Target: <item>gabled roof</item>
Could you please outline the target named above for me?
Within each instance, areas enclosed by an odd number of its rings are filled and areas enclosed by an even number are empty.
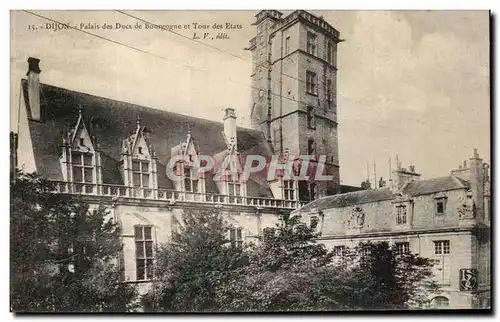
[[[40,83],[41,121],[28,120],[37,172],[50,180],[63,180],[59,158],[61,151],[63,133],[75,125],[78,117],[78,108],[80,104],[86,126],[91,135],[96,137],[100,147],[103,166],[103,184],[123,184],[118,165],[120,158],[122,140],[130,136],[136,129],[137,117],[141,118],[141,124],[145,126],[149,142],[153,145],[157,156],[158,188],[173,189],[173,183],[166,177],[166,165],[171,156],[171,148],[184,141],[189,128],[201,155],[213,155],[228,149],[222,135],[223,127],[222,123],[118,101]],[[261,131],[244,128],[237,128],[238,144],[238,151],[250,151],[271,159],[272,149]],[[248,195],[258,197],[273,197],[268,185],[256,184],[250,176]],[[27,82],[24,78],[21,83],[25,104],[30,116],[27,88]],[[214,184],[207,182],[207,192],[218,193]]]
[[[299,211],[309,212],[315,209],[320,210],[332,208],[337,208],[375,202],[395,199],[398,196],[388,187],[378,189],[373,189],[344,193],[320,198],[302,207]],[[437,192],[461,189],[468,189],[468,185],[466,181],[460,180],[453,176],[448,176],[431,179],[418,181],[413,181],[404,186],[401,191],[404,195],[415,196],[437,193]]]
[[[430,179],[418,181],[413,181],[409,183],[403,188],[403,192],[413,196],[429,194],[445,191],[468,188],[465,181],[460,180],[455,177],[451,176],[447,176],[445,177],[441,177]]]

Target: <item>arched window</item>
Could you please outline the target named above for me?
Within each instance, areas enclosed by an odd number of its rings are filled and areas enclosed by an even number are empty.
[[[434,297],[432,301],[432,307],[435,308],[448,308],[449,306],[449,300],[447,297],[441,296],[436,296],[438,297]]]

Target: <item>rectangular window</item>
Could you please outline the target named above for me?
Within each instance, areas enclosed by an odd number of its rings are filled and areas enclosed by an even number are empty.
[[[153,251],[152,226],[134,226],[135,231],[134,238],[135,236],[136,260],[136,280],[148,280],[152,279],[153,275],[153,260],[154,256]]]
[[[273,137],[274,135],[273,141],[274,147],[276,151],[281,151],[281,145],[280,130],[279,128],[275,128],[273,132]]]
[[[443,240],[439,241],[434,241],[434,251],[435,255],[439,255],[450,254],[450,241],[448,240]]]
[[[334,48],[333,43],[332,41],[328,41],[327,48],[327,61],[328,63],[333,65],[334,61]]]
[[[228,184],[228,195],[233,196],[240,196],[241,194],[241,184],[239,183],[234,182]]]
[[[308,139],[308,154],[311,155],[315,155],[316,151],[315,141],[312,139]]]
[[[327,102],[331,103],[333,100],[333,84],[331,80],[329,78],[326,83],[326,98]]]
[[[242,228],[233,228],[229,230],[230,239],[231,247],[236,248],[242,248],[243,245]]]
[[[410,252],[409,246],[409,242],[397,242],[396,244],[395,242],[394,254],[397,255],[406,254]]]
[[[191,168],[185,167],[184,170],[184,187],[186,192],[192,192],[197,193],[198,191],[198,183],[195,177],[194,179],[192,176]]]
[[[285,55],[289,54],[290,52],[290,36],[288,36],[287,38],[286,36],[285,43]]]
[[[445,198],[438,198],[440,199],[436,199],[436,215],[440,216],[445,214]]]
[[[306,92],[313,95],[317,95],[317,74],[311,71],[306,71]]]
[[[93,175],[93,169],[94,171],[93,162],[93,153],[88,153],[72,152],[71,158],[72,162],[72,166],[73,182],[92,183],[94,182]]]
[[[132,162],[133,184],[134,187],[140,187],[149,188],[150,186],[149,161],[133,160]]]
[[[311,32],[308,32],[307,35],[307,53],[314,55],[316,55],[317,39],[317,35]]]
[[[315,108],[311,106],[308,106],[307,109],[307,116],[306,114],[307,124],[308,128],[310,128],[314,129],[316,125],[315,122]]]
[[[286,180],[284,182],[283,180],[284,195],[284,199],[287,200],[294,200],[295,198],[294,180]]]
[[[407,224],[407,216],[406,205],[400,205],[396,207],[397,212],[396,217],[396,224],[399,225],[403,225]]]

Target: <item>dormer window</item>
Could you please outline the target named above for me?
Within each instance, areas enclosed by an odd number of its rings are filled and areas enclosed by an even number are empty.
[[[228,183],[228,194],[231,196],[240,196],[241,194],[241,183],[233,181]]]
[[[197,178],[193,177],[191,172],[192,172],[190,168],[186,167],[184,167],[184,187],[186,192],[191,192],[198,193],[198,182]]]
[[[285,200],[295,200],[295,189],[294,180],[284,180],[283,183],[283,195]]]
[[[444,216],[446,211],[446,206],[447,196],[442,193],[440,193],[434,196],[435,210],[435,215],[438,216]]]
[[[73,182],[90,183],[94,183],[94,177],[93,172],[94,168],[93,161],[93,153],[72,152],[71,158],[72,162],[72,166]]]
[[[133,160],[132,162],[133,186],[138,187],[148,188],[151,186],[150,183],[150,165],[149,161],[139,160]]]

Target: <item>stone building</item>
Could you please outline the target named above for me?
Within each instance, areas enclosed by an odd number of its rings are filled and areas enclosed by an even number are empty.
[[[361,241],[386,241],[399,252],[411,252],[427,258],[438,260],[433,268],[435,277],[441,291],[431,299],[431,306],[437,308],[488,308],[490,304],[490,294],[491,258],[490,249],[491,241],[489,236],[491,219],[489,167],[475,151],[470,160],[451,172],[448,176],[424,180],[420,180],[420,174],[416,173],[414,165],[406,169],[398,164],[387,187],[322,197],[296,211],[307,223],[313,223],[320,235],[319,240],[341,257],[346,247],[353,247]]]
[[[268,72],[257,66],[253,78],[263,90],[253,94],[257,107],[252,113],[252,119],[257,121],[262,109],[259,98],[268,97],[273,119],[264,120],[281,138],[278,142],[265,125],[255,123],[255,129],[240,128],[236,126],[236,111],[227,107],[220,123],[144,107],[40,83],[40,60],[32,57],[28,59],[27,79],[21,80],[21,97],[17,154],[11,155],[11,163],[29,172],[33,171],[56,182],[59,193],[80,194],[92,205],[103,204],[111,210],[111,214],[120,225],[123,233],[124,253],[121,262],[124,281],[139,283],[144,291],[151,280],[151,266],[154,256],[152,245],[167,241],[179,223],[183,209],[219,209],[236,228],[229,234],[234,243],[258,241],[263,229],[277,222],[280,214],[289,212],[321,195],[342,191],[339,184],[335,94],[336,50],[339,33],[323,20],[303,11],[297,11],[281,20],[277,11],[262,11],[257,16],[257,46],[265,46],[253,58],[266,65]],[[319,155],[327,153],[327,172],[333,174],[333,180],[327,184],[310,182],[299,184],[297,180],[285,180],[279,176],[269,181],[266,174],[254,173],[246,178],[241,171],[249,155],[263,156],[268,161],[274,157],[282,160],[292,155],[309,154],[316,160]],[[210,171],[200,171],[200,158],[210,155],[221,168],[226,164],[235,165],[239,172],[235,178],[227,170],[223,171],[222,180],[214,180],[217,165]],[[306,82],[282,78],[285,73],[293,73],[293,78],[304,79],[309,72],[317,73]],[[182,180],[173,180],[167,174],[170,161],[179,159],[171,164],[176,175],[181,175]],[[287,101],[266,95],[277,91],[294,100]],[[313,113],[306,113],[308,107],[314,107]],[[276,38],[286,41],[278,46]],[[284,131],[290,140],[282,140]],[[307,147],[312,138],[316,144]]]
[[[299,198],[303,200],[315,199],[315,197],[334,194],[340,191],[337,121],[337,44],[342,41],[339,32],[321,17],[317,17],[303,10],[297,10],[285,17],[277,10],[263,10],[256,15],[257,35],[251,39],[248,49],[252,52],[253,70],[251,75],[252,85],[251,119],[254,127],[262,130],[271,141],[276,153],[289,153],[295,156],[310,155],[315,161],[321,155],[325,155],[326,165],[326,173],[333,176],[333,180],[326,182],[298,182]]]
[[[482,163],[476,155],[467,167],[454,171],[450,177],[418,181],[416,173],[398,168],[390,187],[363,191],[359,188],[340,185],[337,127],[336,80],[336,57],[339,33],[321,18],[299,10],[283,18],[280,12],[265,9],[256,16],[257,36],[249,42],[254,61],[251,117],[254,129],[236,127],[236,111],[228,107],[221,116],[222,122],[215,122],[95,96],[41,83],[39,59],[29,57],[27,78],[20,82],[19,133],[13,133],[13,149],[18,152],[11,154],[11,163],[29,172],[34,171],[57,183],[58,193],[79,194],[92,205],[101,204],[109,208],[113,217],[121,225],[124,251],[120,264],[125,282],[137,283],[142,291],[147,290],[152,280],[151,269],[154,258],[154,245],[168,241],[178,224],[184,209],[219,209],[234,227],[228,234],[235,245],[260,240],[263,230],[277,223],[281,214],[292,212],[313,201],[298,211],[308,220],[319,223],[320,239],[329,247],[349,246],[355,241],[365,239],[389,240],[419,251],[424,256],[434,256],[433,247],[441,250],[443,294],[439,301],[454,307],[467,307],[489,296],[489,242],[479,238],[474,227],[489,227],[489,199],[479,200],[490,191],[481,187],[484,182]],[[326,156],[326,174],[333,175],[333,180],[325,182],[286,180],[279,176],[271,180],[257,171],[246,178],[241,171],[251,154],[262,156],[267,160],[292,158],[300,165],[304,154],[319,162],[321,156]],[[476,296],[457,290],[459,268],[478,269],[479,285]],[[222,180],[215,180],[217,169],[199,171],[200,158],[211,155],[218,165],[234,164],[238,171],[235,179],[224,170]],[[172,180],[167,174],[170,165],[181,180]],[[393,218],[396,211],[401,211],[399,221]],[[339,192],[349,192],[336,196],[328,196]]]

